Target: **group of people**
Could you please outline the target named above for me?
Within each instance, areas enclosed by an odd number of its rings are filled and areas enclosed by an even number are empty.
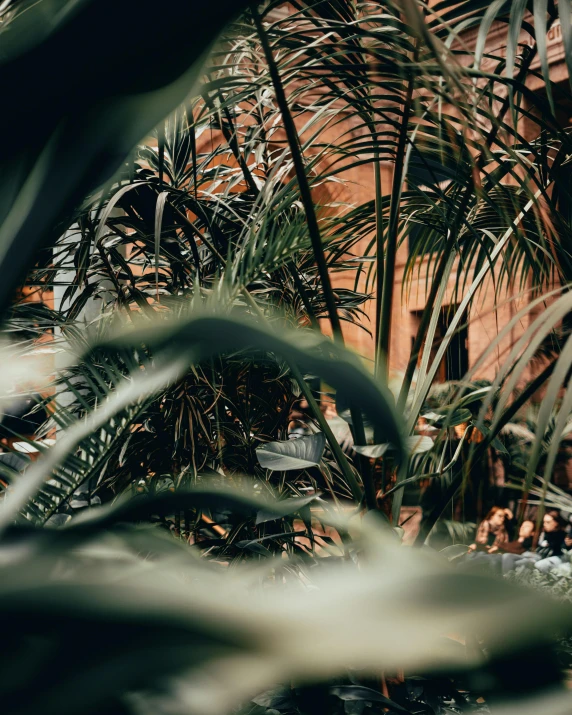
[[[478,527],[475,542],[469,548],[469,560],[484,562],[500,570],[504,574],[521,566],[529,566],[544,572],[549,572],[559,568],[562,572],[572,572],[572,567],[569,556],[572,557],[572,526],[562,516],[558,510],[547,510],[543,516],[541,532],[536,539],[536,526],[532,520],[524,520],[516,534],[513,514],[508,508],[494,506]]]

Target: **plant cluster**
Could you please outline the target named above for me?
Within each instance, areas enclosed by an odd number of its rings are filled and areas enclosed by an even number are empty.
[[[294,713],[424,713],[528,711],[541,696],[545,713],[570,708],[556,646],[572,625],[570,605],[485,574],[465,572],[424,544],[448,505],[487,479],[481,465],[489,449],[505,450],[506,430],[541,387],[545,391],[519,485],[542,503],[565,498],[548,484],[572,407],[567,385],[572,345],[566,326],[572,304],[570,267],[569,132],[557,119],[558,95],[548,75],[547,32],[560,21],[570,70],[572,34],[570,3],[542,2],[300,0],[262,3],[163,0],[160,14],[151,0],[8,0],[0,4],[0,81],[14,108],[0,116],[7,147],[0,160],[0,307],[5,333],[20,342],[4,350],[7,375],[17,361],[51,350],[54,378],[41,401],[51,415],[37,437],[57,436],[52,448],[30,439],[42,455],[21,473],[3,465],[7,484],[0,513],[0,598],[4,620],[0,693],[5,712],[32,713]],[[456,333],[492,285],[499,305],[507,287],[529,296],[461,382],[436,389],[437,370]],[[398,248],[410,243],[407,277],[427,266],[427,301],[396,396],[388,388]],[[401,545],[403,494],[436,485],[413,549]],[[370,330],[375,347],[371,371],[345,347],[344,326],[352,321]],[[522,321],[527,324],[489,385],[474,381],[475,372]],[[350,203],[348,175],[359,168],[371,175],[372,197],[360,205]],[[60,295],[53,308],[12,301],[21,284]],[[484,49],[494,21],[506,24],[506,55]],[[293,414],[306,409],[307,434],[291,440]],[[529,91],[538,58],[546,94]],[[449,292],[450,327],[438,338],[438,324]],[[337,423],[319,407],[326,393],[336,403]],[[352,435],[342,450],[339,420]]]

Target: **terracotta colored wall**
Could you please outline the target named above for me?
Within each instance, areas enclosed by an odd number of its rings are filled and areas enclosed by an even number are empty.
[[[398,252],[394,291],[393,322],[390,353],[390,371],[394,377],[398,377],[406,367],[416,327],[415,311],[422,310],[425,304],[426,288],[426,262],[421,262],[418,273],[408,286],[404,284],[404,267],[407,257],[407,247],[403,245]],[[516,294],[517,288],[507,287],[496,300],[491,278],[485,280],[469,316],[468,337],[469,366],[475,366],[481,356],[529,299],[528,295]],[[476,368],[474,378],[494,379],[500,364],[506,359],[512,347],[538,314],[539,307],[518,321],[483,363]],[[557,21],[548,35],[548,55],[552,82],[558,82],[567,79],[560,27]],[[356,171],[355,184],[348,190],[351,195],[343,198],[357,204],[373,197],[373,180],[371,167],[362,167]],[[354,327],[344,329],[348,343],[369,362],[373,356],[374,346],[372,338],[364,331]],[[499,23],[493,26],[488,38],[487,49],[502,55],[506,41],[506,25]],[[370,299],[367,310],[370,320],[364,324],[373,331],[374,322],[375,301]],[[531,79],[530,89],[539,90],[543,83],[540,78]],[[384,188],[389,186],[391,167],[387,166],[384,172]],[[450,289],[444,303],[450,304],[454,274],[450,280]],[[521,130],[529,139],[534,129],[523,126]],[[350,276],[338,280],[340,285],[350,285]],[[522,379],[529,379],[531,371],[529,367],[522,375]],[[531,42],[523,30],[521,42]],[[466,40],[469,44],[476,39],[476,30],[473,38],[467,36]],[[532,69],[538,69],[539,63],[536,59]],[[520,279],[516,275],[514,283],[517,287]]]

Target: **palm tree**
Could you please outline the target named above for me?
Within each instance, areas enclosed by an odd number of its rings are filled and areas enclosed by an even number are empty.
[[[74,355],[58,371],[53,422],[59,431],[57,443],[14,482],[0,512],[4,653],[11,666],[0,683],[5,708],[26,713],[188,711],[192,707],[220,712],[283,678],[295,683],[284,692],[265,693],[245,711],[328,711],[359,700],[356,710],[404,710],[388,697],[384,669],[444,669],[458,676],[459,649],[440,635],[458,630],[479,632],[461,655],[481,665],[484,651],[494,659],[469,693],[452,678],[409,683],[402,702],[413,711],[481,708],[482,696],[519,688],[506,668],[506,653],[528,687],[546,686],[552,651],[530,649],[571,618],[569,611],[478,574],[469,579],[415,550],[393,549],[383,518],[356,525],[332,508],[342,496],[376,511],[377,473],[397,526],[403,489],[421,480],[436,480],[444,487],[420,531],[420,544],[479,459],[540,387],[547,387],[523,480],[532,484],[541,456],[547,472],[569,419],[570,397],[559,390],[568,377],[571,342],[559,324],[572,307],[568,287],[568,135],[555,119],[555,99],[548,85],[545,99],[526,88],[537,55],[547,81],[546,34],[560,12],[566,47],[571,46],[569,4],[533,3],[534,18],[524,18],[528,3],[422,2],[293,1],[285,14],[281,4],[163,2],[167,22],[154,23],[156,2],[3,2],[1,79],[20,101],[0,122],[11,144],[2,159],[0,239],[3,307],[26,269],[31,283],[66,291],[56,311],[19,305],[3,309],[5,322],[22,340],[54,330],[53,347]],[[475,385],[470,371],[436,406],[429,403],[441,360],[487,279],[494,277],[499,299],[518,274],[531,284],[533,299],[513,321],[548,303],[513,347],[491,385]],[[430,255],[427,302],[396,401],[387,389],[398,246],[410,239],[415,247],[408,267],[412,276],[419,252]],[[39,527],[84,484],[110,498],[142,476],[155,497],[137,496],[80,516],[54,532]],[[344,346],[344,322],[359,322],[370,292],[374,295],[374,370],[368,372]],[[355,457],[344,454],[309,385],[308,375],[321,377],[353,431]],[[354,206],[337,201],[336,188],[356,166],[368,170],[374,190],[371,200]],[[305,397],[317,431],[300,439],[287,441],[291,404]],[[483,56],[483,42],[496,16],[507,24],[507,57]],[[436,335],[446,289],[452,280],[459,305],[444,335]],[[188,534],[194,548],[132,525],[154,520]],[[37,94],[28,90],[35,71],[54,76],[59,69],[57,92],[50,81]],[[537,375],[523,386],[522,374],[540,353],[546,361]],[[422,413],[433,425],[432,442],[414,434]],[[113,27],[99,66],[93,47]],[[343,270],[354,289],[340,290],[332,278]],[[479,27],[476,46],[465,46],[463,30]],[[534,33],[533,45],[516,46],[521,28]],[[518,130],[524,118],[538,128],[532,140]],[[299,688],[296,679],[313,682],[342,675],[343,680]],[[205,65],[205,52],[224,26],[224,35]],[[287,597],[272,590],[279,581],[294,585]],[[311,579],[322,586],[315,599],[304,590]],[[462,425],[463,437],[452,446],[451,428]],[[388,162],[393,167],[389,191],[382,174]],[[263,501],[257,491],[278,494],[280,501]],[[153,137],[132,149],[166,115]],[[324,569],[324,549],[335,565]],[[60,53],[72,46],[74,63]]]
[[[390,354],[397,249],[406,242],[412,245],[405,280],[413,278],[424,255],[427,268],[427,298],[397,401],[413,436],[442,358],[481,292],[493,284],[500,306],[510,289],[529,291],[525,314],[541,303],[555,281],[563,286],[552,323],[534,322],[528,331],[551,335],[566,307],[569,266],[565,165],[570,139],[557,120],[549,81],[545,97],[526,89],[534,58],[539,56],[546,75],[545,36],[557,17],[555,8],[535,15],[536,44],[516,45],[524,10],[510,14],[506,59],[483,53],[485,34],[496,16],[472,2],[454,8],[383,4],[343,2],[298,3],[286,14],[278,4],[251,10],[231,27],[204,72],[201,90],[162,124],[154,136],[132,154],[114,185],[88,202],[72,230],[56,244],[54,263],[31,274],[38,285],[66,281],[65,299],[56,320],[68,334],[87,303],[98,298],[103,316],[119,311],[127,316],[176,310],[180,299],[199,301],[215,295],[224,305],[240,307],[260,320],[321,328],[328,322],[335,341],[344,342],[342,323],[352,321],[368,328],[363,316],[368,296],[374,296],[375,375],[386,380]],[[229,472],[258,470],[255,449],[261,442],[287,438],[288,413],[304,385],[279,362],[274,368],[278,383],[263,377],[268,355],[261,364],[228,360],[190,374],[138,417],[136,435],[157,429],[153,457],[139,447],[129,428],[114,443],[101,485],[123,484],[142,470],[157,477],[173,471],[195,478],[204,466]],[[422,479],[443,467],[458,406],[472,400],[464,382],[445,404],[434,447],[406,471],[397,471],[390,450],[366,448],[351,464],[330,438],[335,492],[347,497],[358,480],[369,508],[376,508],[375,489],[394,487],[396,480]],[[503,369],[469,428],[485,434],[484,442],[473,441],[452,482],[450,469],[439,477],[447,487],[423,534],[470,473],[471,467],[518,408],[551,377],[558,355],[525,387],[518,377],[536,353],[526,354],[526,340]],[[335,200],[351,196],[346,177],[356,168],[371,170],[373,197],[359,206]],[[347,412],[358,453],[369,439],[358,395]],[[245,414],[234,369],[248,381],[254,380],[258,414]],[[452,288],[450,303],[458,305],[444,336],[438,336],[437,323],[446,292]],[[475,46],[464,45],[462,31],[480,26]],[[340,270],[355,284],[353,289],[333,287]],[[398,518],[403,491],[392,491],[394,521]],[[71,410],[81,414],[87,399],[84,394]],[[388,165],[392,166],[390,187],[381,182]],[[379,431],[372,440],[380,446],[387,440]],[[93,404],[98,394],[93,385],[87,404]],[[382,460],[373,471],[366,457]],[[522,392],[517,400],[510,398],[517,386]]]

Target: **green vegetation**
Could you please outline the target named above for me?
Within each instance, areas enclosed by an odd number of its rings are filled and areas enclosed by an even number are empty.
[[[572,411],[569,391],[571,284],[570,132],[556,120],[560,96],[548,81],[547,32],[559,20],[569,69],[572,65],[571,5],[567,2],[458,2],[311,0],[268,4],[166,0],[16,0],[0,3],[0,83],[11,106],[0,117],[6,147],[0,159],[0,291],[7,379],[38,347],[53,350],[55,376],[43,399],[51,415],[37,437],[57,434],[56,442],[21,474],[2,466],[8,483],[0,512],[0,601],[4,618],[0,699],[6,713],[170,713],[361,713],[568,712],[560,644],[572,626],[570,603],[455,565],[456,550],[438,553],[424,542],[455,497],[481,482],[487,449],[510,455],[516,422],[541,387],[546,393],[512,476],[539,501],[561,505],[564,496],[547,485]],[[499,306],[512,294],[527,299],[480,359],[486,360],[520,321],[528,323],[490,385],[473,381],[476,367],[444,390],[435,386],[440,362],[484,290],[494,290]],[[405,242],[411,246],[406,278],[412,280],[427,255],[427,299],[406,371],[395,397],[389,389],[388,368],[397,249]],[[428,482],[437,486],[413,548],[401,545],[400,512],[404,493]],[[351,322],[371,331],[376,347],[371,370],[344,346],[343,326]],[[338,414],[350,427],[352,448],[343,449],[320,406],[316,378],[335,395]],[[55,307],[12,300],[19,285],[56,291]],[[372,199],[352,205],[349,172],[357,168],[371,177]],[[307,436],[289,441],[289,426],[301,396],[308,402]],[[504,27],[506,55],[485,52],[485,39],[497,16]],[[441,337],[437,327],[450,286],[454,310]],[[428,443],[415,432],[424,414],[435,429]],[[365,320],[367,300],[376,297],[373,325]],[[339,273],[352,288],[331,285]],[[527,87],[543,76],[542,93]],[[393,166],[389,187],[381,169]],[[518,45],[521,29],[531,42]]]

